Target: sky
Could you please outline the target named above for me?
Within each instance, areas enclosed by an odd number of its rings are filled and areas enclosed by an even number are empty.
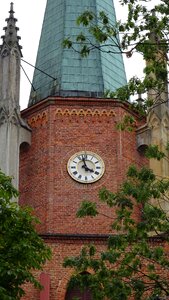
[[[36,57],[40,35],[43,19],[45,9],[47,0],[13,0],[14,5],[15,17],[18,19],[17,26],[19,29],[18,35],[21,36],[20,45],[23,47],[22,52],[24,60],[35,66]],[[144,65],[141,57],[136,53],[132,59],[128,59],[124,56],[124,61],[126,69],[127,77],[128,79],[137,74],[137,75],[142,76],[142,72]],[[31,85],[22,70],[21,73],[21,80],[20,99],[20,103],[21,109],[25,109],[27,107]],[[4,34],[3,28],[6,24],[5,20],[9,15],[10,1],[6,0],[0,0],[0,37]],[[116,11],[117,20],[125,16],[125,9],[120,6],[118,0],[114,0]],[[22,61],[22,66],[26,72],[31,81],[32,79],[34,69],[23,62]]]

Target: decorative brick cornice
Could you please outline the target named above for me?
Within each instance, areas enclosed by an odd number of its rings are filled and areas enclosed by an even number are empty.
[[[115,117],[116,115],[113,109],[75,109],[61,108],[57,108],[54,113],[53,119],[55,120],[58,117],[81,117],[85,118],[86,117],[97,117],[101,118],[106,117]],[[48,115],[47,111],[42,111],[44,112],[39,113],[28,119],[28,123],[31,128],[36,128],[45,125],[48,121]]]
[[[39,113],[31,118],[29,120],[28,118],[28,123],[31,128],[34,128],[42,126],[48,122],[48,116],[46,111],[45,111],[41,113]]]
[[[96,110],[101,108],[102,106],[103,110],[114,110],[118,108],[122,108],[123,109],[127,112],[133,114],[137,119],[138,115],[135,111],[134,112],[131,108],[130,103],[126,102],[122,102],[116,99],[104,98],[100,99],[94,98],[74,98],[54,97],[50,97],[41,101],[30,107],[29,107],[22,111],[22,116],[27,119],[32,113],[35,113],[43,110],[53,106],[56,106],[57,108],[62,107],[62,109],[65,109],[65,107],[70,107],[72,110],[74,106],[74,108],[77,109],[77,106],[80,106],[87,110],[91,106],[91,110],[96,109]]]
[[[96,116],[97,117],[112,117],[116,116],[116,115],[113,109],[107,110],[109,109],[93,109],[95,110],[89,109],[66,109],[58,108],[56,111],[55,116],[71,116],[90,117]]]

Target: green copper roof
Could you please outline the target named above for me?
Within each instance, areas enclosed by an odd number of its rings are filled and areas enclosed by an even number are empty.
[[[73,96],[102,97],[106,90],[114,90],[126,83],[126,76],[123,61],[121,54],[111,54],[101,52],[96,49],[92,51],[87,58],[82,58],[80,54],[71,49],[64,49],[62,45],[63,40],[69,36],[73,41],[78,34],[87,29],[81,28],[76,24],[76,20],[79,15],[86,10],[91,10],[97,15],[100,10],[106,11],[113,22],[115,22],[115,12],[113,4],[113,0],[48,0],[47,2],[37,57],[36,63],[36,67],[44,72],[35,69],[33,80],[33,85],[37,93],[31,93],[29,104],[29,106],[49,96],[59,95],[62,96]],[[48,73],[51,77],[47,76],[43,72]],[[92,37],[86,32],[92,41]]]

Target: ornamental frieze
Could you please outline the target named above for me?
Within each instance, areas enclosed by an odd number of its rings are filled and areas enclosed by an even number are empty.
[[[31,128],[35,128],[45,125],[48,121],[48,119],[47,112],[41,112],[43,113],[38,113],[38,114],[29,119],[28,118],[28,123]]]
[[[65,109],[59,108],[55,110],[53,118],[54,118],[55,121],[58,117],[79,117],[83,118],[92,117],[97,117],[100,119],[104,117],[109,117],[111,118],[116,116],[114,110],[110,109],[111,110],[103,109],[101,110],[97,109],[91,110],[93,109]],[[28,123],[31,128],[36,128],[45,125],[48,121],[48,113],[45,111],[36,115],[35,115],[29,119],[28,118]]]
[[[116,116],[115,111],[111,109],[112,110],[102,109],[103,110],[97,109],[93,109],[95,110],[89,109],[66,109],[58,108],[55,113],[55,118],[59,116],[68,116],[89,117],[112,117]]]

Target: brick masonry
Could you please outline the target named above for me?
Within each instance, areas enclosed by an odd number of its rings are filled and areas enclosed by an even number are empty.
[[[116,127],[118,122],[121,121],[123,116],[130,113],[129,107],[114,100],[83,98],[79,99],[73,98],[49,98],[23,111],[22,115],[28,122],[32,129],[32,146],[21,145],[20,158],[20,203],[23,205],[30,205],[35,209],[36,215],[41,219],[41,225],[37,227],[40,234],[61,235],[98,235],[110,233],[110,219],[100,215],[93,219],[92,218],[76,219],[76,212],[82,200],[88,200],[97,201],[100,188],[104,186],[115,192],[125,177],[125,174],[130,164],[134,164],[141,166],[146,163],[145,158],[139,154],[136,148],[136,135],[134,130],[132,133],[118,131]],[[64,300],[66,289],[66,285],[71,275],[71,271],[63,269],[62,264],[65,256],[78,254],[84,242],[80,237],[77,239],[59,239],[55,242],[48,239],[47,243],[50,243],[53,251],[53,256],[52,261],[47,264],[44,271],[50,274],[50,300]],[[70,177],[67,171],[67,163],[69,158],[75,153],[84,150],[93,152],[101,156],[105,163],[105,172],[102,178],[97,182],[90,184],[82,184],[75,181]],[[40,299],[39,292],[33,290],[27,286],[28,293],[26,299],[33,300]],[[98,203],[99,210],[104,214],[113,216],[113,212],[106,208],[105,204]],[[95,239],[95,243],[102,248],[106,242]],[[142,125],[135,114],[136,120],[136,128]],[[139,209],[136,209],[135,216],[139,218]]]

